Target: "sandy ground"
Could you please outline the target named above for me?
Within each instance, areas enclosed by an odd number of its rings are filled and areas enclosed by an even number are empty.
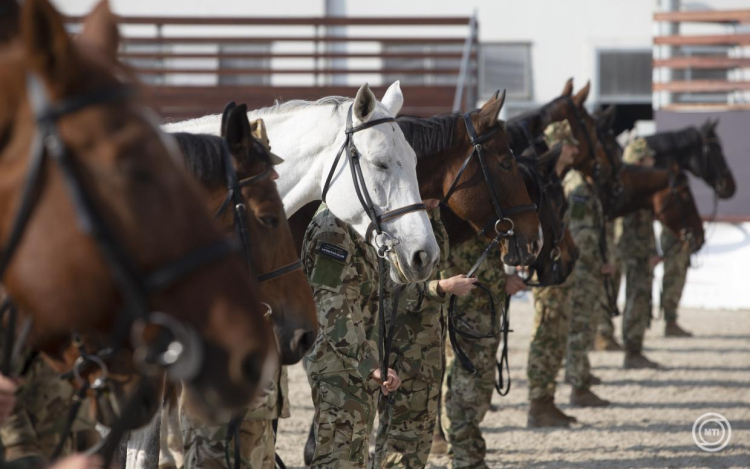
[[[608,409],[572,409],[567,406],[571,386],[559,385],[556,398],[563,410],[577,417],[580,423],[570,429],[546,430],[526,428],[527,400],[526,362],[532,315],[531,303],[524,300],[514,301],[512,308],[511,369],[513,388],[507,397],[493,396],[497,410],[489,413],[483,424],[483,432],[488,442],[487,462],[490,467],[541,468],[750,468],[750,311],[721,311],[685,310],[681,312],[681,323],[697,335],[689,339],[663,339],[663,321],[654,321],[646,342],[646,355],[666,366],[662,371],[646,370],[627,371],[622,369],[622,353],[596,352],[590,354],[594,371],[605,382],[594,390],[614,403]],[[292,406],[292,418],[280,422],[278,450],[289,468],[303,468],[302,451],[313,413],[308,384],[303,368],[298,365],[290,369]],[[692,439],[692,428],[696,419],[707,412],[718,412],[727,418],[732,428],[731,440],[724,449],[716,453],[707,453],[698,448]],[[449,458],[432,456],[428,468],[449,468]]]

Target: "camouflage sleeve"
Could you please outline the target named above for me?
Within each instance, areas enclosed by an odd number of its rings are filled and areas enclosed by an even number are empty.
[[[448,294],[443,293],[439,293],[438,288],[439,280],[432,280],[424,283],[424,289],[426,297],[431,301],[435,302],[440,304],[447,303]]]
[[[622,260],[633,259],[644,260],[656,255],[655,237],[651,213],[647,210],[640,210],[624,216],[621,220],[620,235],[618,241],[618,250]]]
[[[575,243],[579,250],[580,254],[577,262],[586,270],[598,272],[601,268],[602,262],[599,241],[600,243],[601,228],[599,224],[601,219],[597,212],[599,208],[598,201],[585,185],[579,185],[568,194],[569,214],[569,227]]]
[[[377,354],[366,337],[366,324],[361,307],[360,276],[357,267],[357,262],[361,262],[357,255],[356,247],[345,225],[329,215],[313,220],[306,234],[303,249],[303,259],[305,271],[311,286],[317,308],[319,327],[319,335],[328,342],[331,348],[343,361],[359,371],[361,376],[368,377],[378,366]]]

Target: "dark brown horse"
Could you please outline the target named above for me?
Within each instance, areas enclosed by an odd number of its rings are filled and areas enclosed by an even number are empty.
[[[644,167],[622,163],[622,150],[612,130],[614,115],[611,111],[597,115],[597,134],[606,150],[613,160],[619,162],[617,170],[622,188],[620,205],[616,208],[611,208],[605,213],[610,220],[641,209],[650,209],[658,220],[666,227],[690,243],[692,252],[699,250],[703,243],[705,234],[700,216],[686,177],[681,173],[678,165],[674,164],[669,168]]]
[[[714,191],[717,196],[722,199],[732,198],[736,190],[735,180],[724,155],[721,142],[716,131],[718,120],[713,121],[709,120],[699,127],[688,127],[677,131],[657,133],[646,138],[649,147],[656,152],[656,167],[668,168],[671,164],[677,164],[681,168],[704,180]]]
[[[399,117],[397,121],[405,137],[417,154],[417,172],[421,197],[443,200],[446,196],[473,147],[462,116],[458,114],[448,114],[427,118]],[[493,132],[488,140],[483,143],[483,150],[488,163],[489,175],[502,209],[507,210],[522,206],[531,206],[531,201],[514,158],[508,148],[508,142],[504,127],[498,120],[498,115],[504,103],[504,94],[490,100],[480,109],[470,113],[471,121],[478,135]],[[479,164],[474,157],[469,163],[445,204],[458,217],[468,222],[471,227],[471,236],[480,231],[496,218],[488,187]],[[506,215],[513,221],[515,236],[502,244],[503,261],[510,265],[528,265],[532,263],[542,247],[539,218],[534,210]],[[291,217],[290,222],[298,249],[301,247],[302,237],[318,205],[311,204]],[[496,235],[491,226],[485,233],[491,239]]]
[[[192,404],[202,411],[221,412],[247,404],[275,364],[275,345],[256,286],[249,287],[239,256],[223,254],[226,241],[205,207],[198,186],[184,169],[150,114],[113,72],[118,37],[115,20],[104,3],[89,17],[77,44],[68,37],[63,20],[47,0],[26,0],[20,16],[20,37],[0,47],[0,236],[4,255],[11,254],[2,282],[20,309],[34,319],[27,345],[45,351],[58,371],[70,370],[79,353],[70,347],[72,329],[82,335],[85,351],[92,354],[110,347],[125,355],[138,338],[140,350],[150,351],[171,332],[184,348],[160,355],[161,359],[172,358],[192,371],[188,384]],[[128,359],[116,370],[123,377],[122,388],[126,391],[149,381],[157,392],[163,380],[159,372],[150,379],[136,379],[136,363]],[[131,425],[142,425],[158,407],[158,399],[144,397],[137,415],[128,415]],[[130,324],[147,324],[141,335]],[[22,220],[16,232],[18,243],[14,245],[11,231]],[[149,357],[141,357],[140,365],[150,364]],[[48,134],[43,143],[34,136]],[[28,213],[26,221],[17,217]]]
[[[227,233],[233,236],[240,223],[246,223],[250,258],[253,278],[278,271],[286,266],[295,266],[298,260],[288,222],[274,181],[277,176],[266,148],[253,137],[248,119],[246,106],[242,104],[228,110],[222,134],[225,136],[247,211],[243,214],[235,214],[235,207],[227,207],[221,211],[219,221]],[[282,363],[286,365],[297,363],[314,342],[318,325],[315,306],[310,289],[304,287],[307,281],[300,267],[260,283],[261,298],[271,306],[271,316],[280,348]],[[233,202],[227,198],[227,180],[222,138],[203,134],[174,133],[189,170],[196,175],[207,192],[207,207],[216,214],[225,201]],[[244,216],[244,221],[236,220],[237,216]]]

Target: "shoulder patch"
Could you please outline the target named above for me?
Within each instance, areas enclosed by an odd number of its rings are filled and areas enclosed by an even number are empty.
[[[349,254],[348,251],[338,246],[324,242],[320,242],[318,249],[318,254],[325,257],[341,262],[345,262]]]

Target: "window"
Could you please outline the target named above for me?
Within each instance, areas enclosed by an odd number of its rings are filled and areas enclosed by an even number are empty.
[[[420,54],[425,54],[425,57],[414,57],[384,58],[382,68],[390,70],[407,70],[411,69],[424,70],[424,73],[408,74],[391,73],[383,75],[383,83],[390,83],[396,80],[401,80],[402,85],[441,85],[456,86],[461,62],[461,58],[443,58],[430,56],[430,54],[462,53],[463,45],[439,44],[432,45],[406,44],[383,44],[383,53]],[[434,74],[429,73],[430,70],[438,70],[441,69],[455,69],[456,73]]]
[[[507,89],[507,99],[513,101],[529,101],[533,99],[532,86],[531,43],[482,43],[480,50],[480,99],[486,99],[490,97],[499,89]]]
[[[621,102],[651,102],[652,96],[652,50],[647,48],[642,50],[598,50],[598,67],[599,101],[612,103]]]
[[[271,47],[269,43],[249,43],[247,44],[224,44],[220,45],[219,66],[219,70],[228,69],[262,69],[269,70],[269,73],[259,74],[225,74],[219,75],[219,85],[270,85],[270,59],[266,57],[224,57],[223,54],[270,54]]]
[[[729,79],[729,71],[726,69],[696,69],[689,68],[685,69],[673,69],[673,80],[716,80],[725,81]],[[675,93],[672,98],[678,102],[688,103],[692,102],[727,103],[727,93],[720,93]],[[728,56],[729,47],[694,46],[688,47],[686,46],[679,49],[679,56],[684,57],[715,56]]]

